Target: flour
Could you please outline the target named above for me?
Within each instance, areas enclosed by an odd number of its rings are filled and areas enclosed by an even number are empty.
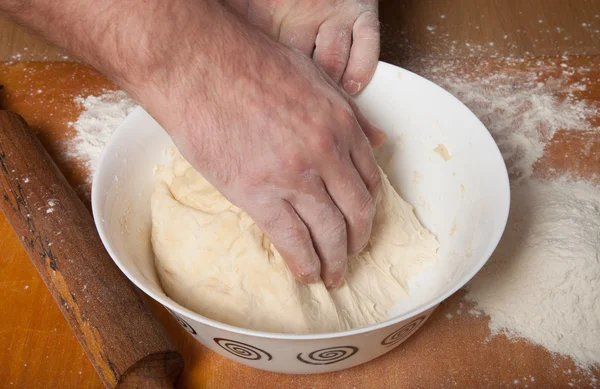
[[[91,183],[92,176],[98,160],[105,145],[114,131],[130,112],[136,107],[136,103],[123,91],[111,91],[99,96],[76,97],[75,102],[82,106],[83,110],[76,121],[68,124],[76,130],[76,134],[72,142],[71,149],[66,156],[82,161],[88,169],[89,173],[87,182]]]
[[[513,188],[510,220],[502,240],[489,262],[470,283],[467,298],[477,301],[477,307],[491,316],[490,327],[493,333],[506,333],[511,337],[523,337],[542,345],[551,351],[571,356],[579,365],[591,365],[600,362],[600,189],[587,183],[572,183],[532,179]]]
[[[584,102],[576,101],[569,97],[561,101],[553,95],[546,84],[535,82],[529,86],[515,87],[507,75],[496,75],[488,79],[466,83],[450,80],[448,89],[472,109],[493,135],[504,158],[508,162],[510,175],[517,180],[531,176],[533,164],[543,155],[544,147],[559,129],[589,129],[585,119],[591,109]],[[526,76],[535,79],[535,73]]]
[[[591,125],[585,120],[598,114],[598,109],[576,98],[576,92],[586,90],[586,84],[569,84],[568,78],[576,71],[568,66],[562,69],[564,73],[553,79],[541,76],[539,69],[548,70],[540,64],[538,70],[516,71],[501,73],[493,73],[480,78],[473,78],[461,73],[460,65],[448,61],[446,66],[435,66],[425,70],[426,76],[439,84],[454,95],[472,110],[490,131],[497,143],[506,162],[513,183],[532,176],[534,163],[543,155],[545,146],[559,129],[576,130],[589,130]],[[477,66],[483,67],[488,64],[484,61]],[[505,59],[510,67],[513,60]]]
[[[496,251],[488,263],[467,286],[466,298],[476,303],[477,309],[468,311],[471,315],[488,314],[492,334],[504,334],[511,338],[523,338],[543,346],[551,351],[569,356],[582,368],[600,364],[600,189],[590,183],[569,181],[566,177],[552,181],[534,178],[534,165],[543,154],[546,146],[559,129],[599,131],[586,120],[599,114],[597,108],[577,98],[579,92],[586,90],[586,77],[578,84],[569,83],[569,76],[587,70],[570,67],[563,58],[554,63],[535,65],[524,70],[514,69],[508,73],[485,72],[480,68],[473,73],[486,75],[475,77],[462,73],[461,64],[430,67],[422,72],[459,98],[482,120],[497,142],[507,164],[511,179],[511,211],[506,231]],[[558,75],[549,78],[543,75],[557,68],[561,69]],[[489,66],[483,60],[478,66]]]

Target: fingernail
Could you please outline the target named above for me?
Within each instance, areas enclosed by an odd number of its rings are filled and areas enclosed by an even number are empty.
[[[303,264],[303,266],[298,267],[295,272],[293,272],[296,279],[303,284],[311,284],[320,281],[321,277],[320,275],[321,271],[320,266],[320,262],[317,257],[315,261],[311,261],[311,262],[307,264]]]
[[[321,280],[319,273],[300,273],[295,275],[295,277],[300,283],[305,284],[312,284],[317,282]]]
[[[346,92],[352,95],[358,93],[361,88],[361,84],[362,83],[351,80],[348,81],[344,83],[344,88]]]
[[[345,282],[345,280],[343,277],[340,281],[336,282],[328,281],[330,282],[326,283],[326,287],[328,290],[332,290],[337,289],[343,286]]]

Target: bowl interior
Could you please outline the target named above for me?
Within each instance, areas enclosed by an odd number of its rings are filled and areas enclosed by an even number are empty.
[[[507,172],[500,153],[490,134],[472,112],[450,94],[434,84],[410,72],[388,64],[380,63],[372,81],[355,100],[363,113],[388,134],[388,142],[379,152],[392,185],[413,205],[420,221],[435,234],[440,243],[440,266],[409,283],[411,298],[399,302],[389,320],[399,321],[430,308],[464,285],[485,263],[497,245],[506,224],[509,206],[509,186]],[[150,198],[158,181],[153,171],[155,166],[169,162],[165,150],[174,144],[158,123],[141,108],[136,108],[116,131],[107,145],[101,158],[93,181],[92,202],[94,217],[102,240],[118,266],[141,289],[171,309],[212,325],[219,324],[187,310],[166,296],[161,287],[153,265],[153,254],[150,242]],[[450,155],[444,155],[444,148]]]

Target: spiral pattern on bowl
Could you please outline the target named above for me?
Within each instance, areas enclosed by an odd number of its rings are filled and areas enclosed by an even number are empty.
[[[297,354],[297,359],[305,363],[315,365],[326,365],[336,363],[344,360],[351,357],[358,352],[358,348],[353,346],[338,346],[317,350],[312,352],[306,357],[301,353]]]
[[[406,339],[426,320],[427,316],[422,316],[396,330],[382,340],[381,345],[388,347],[395,345],[400,343]]]
[[[249,360],[259,360],[263,358],[267,358],[267,360],[271,360],[272,358],[271,354],[259,348],[240,342],[228,339],[220,338],[214,338],[215,343],[228,352],[238,357]]]
[[[193,335],[197,335],[196,331],[193,327],[177,314],[171,310],[167,308],[166,307],[167,310],[183,328],[191,334]]]

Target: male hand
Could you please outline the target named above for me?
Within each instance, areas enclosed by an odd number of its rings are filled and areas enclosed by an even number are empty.
[[[336,83],[340,83],[348,93],[355,94],[365,87],[370,80],[375,70],[379,56],[380,44],[378,12],[378,0],[226,0],[233,10],[246,19],[250,24],[266,33],[272,38],[288,46],[299,50],[314,60]]]
[[[0,9],[85,59],[113,79],[147,109],[169,133],[186,159],[234,204],[246,211],[273,242],[296,277],[305,283],[323,279],[328,288],[342,285],[348,256],[358,252],[368,243],[379,189],[380,175],[370,147],[385,141],[385,135],[365,120],[348,96],[305,55],[273,40],[241,21],[219,3],[212,0],[106,0],[99,2],[92,0],[31,0],[27,2],[9,0],[0,3]],[[349,91],[356,91],[370,78],[377,56],[368,40],[376,37],[376,6],[372,1],[361,4],[352,1],[330,0],[311,7],[300,1],[275,3],[274,20],[280,40],[309,53],[316,42],[315,59],[337,81],[341,78]],[[301,27],[311,31],[309,40],[304,38]],[[350,31],[355,39],[350,47]]]
[[[240,66],[223,65],[222,74],[211,77],[211,90],[209,96],[199,91],[206,90],[205,79],[200,79],[171,95],[169,106],[163,106],[159,119],[168,128],[180,127],[171,133],[184,156],[230,201],[246,211],[273,242],[295,276],[303,282],[315,282],[320,276],[328,287],[335,288],[342,284],[348,258],[363,249],[369,240],[380,184],[380,175],[370,145],[379,145],[386,136],[364,118],[349,97],[304,55],[258,34],[250,34],[237,55]],[[180,74],[183,70],[176,66],[169,74]],[[228,59],[235,61],[233,53]]]

